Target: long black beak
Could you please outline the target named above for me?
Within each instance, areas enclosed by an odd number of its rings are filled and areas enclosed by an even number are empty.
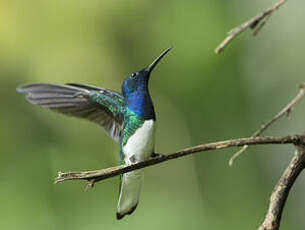
[[[162,52],[160,56],[157,57],[146,69],[146,70],[148,73],[149,75],[151,72],[158,63],[171,49],[171,48],[172,47],[168,48],[164,51]]]

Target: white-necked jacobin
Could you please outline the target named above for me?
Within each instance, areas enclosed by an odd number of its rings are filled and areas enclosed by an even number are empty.
[[[167,48],[163,53],[152,62],[148,67],[132,73],[127,76],[123,82],[122,87],[122,93],[117,92],[110,90],[77,83],[62,84],[44,83],[36,83],[26,84],[16,89],[19,92],[27,94],[26,98],[29,102],[54,111],[68,115],[87,119],[96,123],[103,127],[106,132],[116,141],[120,140],[120,164],[129,164],[147,159],[153,156],[154,152],[155,132],[155,127],[156,119],[153,105],[148,88],[148,84],[151,72],[158,63],[171,48]],[[123,174],[120,179],[120,189],[117,210],[117,220],[134,211],[138,203],[143,177],[143,170],[137,170]]]

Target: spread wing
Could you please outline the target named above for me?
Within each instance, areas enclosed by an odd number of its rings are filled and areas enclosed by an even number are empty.
[[[38,83],[32,83],[17,88],[17,92],[25,93],[27,94],[26,99],[33,104],[40,105],[41,107],[50,109],[54,111],[68,115],[86,119],[92,121],[101,125],[104,129],[116,142],[120,137],[123,126],[124,98],[121,93],[105,89],[87,85],[74,83],[68,84]]]

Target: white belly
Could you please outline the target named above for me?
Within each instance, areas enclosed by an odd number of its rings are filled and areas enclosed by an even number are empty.
[[[148,158],[152,155],[154,151],[155,133],[155,121],[153,120],[148,120],[143,123],[143,124],[128,140],[124,147],[123,148],[125,163],[129,164],[133,162],[138,161],[144,160]]]

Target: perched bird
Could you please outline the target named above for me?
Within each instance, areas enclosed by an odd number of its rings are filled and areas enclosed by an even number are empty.
[[[27,94],[26,99],[31,103],[64,114],[87,119],[96,123],[103,127],[106,132],[116,141],[120,140],[120,164],[129,164],[147,159],[154,155],[155,130],[156,117],[152,101],[149,93],[148,84],[151,72],[158,63],[166,54],[171,49],[168,48],[147,67],[128,75],[123,82],[122,87],[122,93],[117,92],[110,90],[77,83],[64,84],[42,83],[35,83],[27,84],[17,88],[17,92],[23,93]],[[123,174],[120,179],[120,189],[117,210],[117,220],[134,211],[138,204],[142,181],[143,181],[143,171],[137,170]]]

